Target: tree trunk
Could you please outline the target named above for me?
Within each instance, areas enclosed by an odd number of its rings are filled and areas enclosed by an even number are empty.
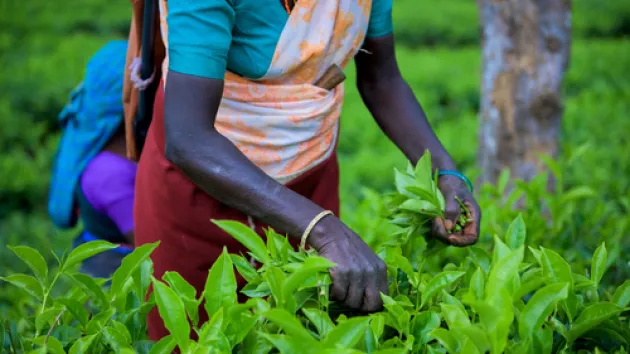
[[[543,154],[556,158],[558,150],[558,138],[563,110],[561,91],[562,81],[569,62],[571,38],[571,0],[478,0],[482,38],[483,65],[478,159],[482,172],[481,182],[494,182],[503,168],[509,168],[513,177],[528,180],[545,169],[538,155]],[[551,179],[550,188],[555,183]]]

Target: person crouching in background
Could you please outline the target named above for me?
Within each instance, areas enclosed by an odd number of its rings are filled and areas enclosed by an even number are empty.
[[[70,95],[70,100],[58,117],[63,132],[53,164],[48,206],[49,213],[55,225],[63,229],[72,228],[81,220],[83,230],[74,243],[74,247],[92,240],[103,240],[118,244],[120,247],[97,255],[84,261],[81,271],[94,277],[109,278],[120,265],[122,258],[133,250],[134,230],[133,210],[136,164],[127,158],[124,133],[122,93],[127,42],[122,39],[105,44],[88,62],[84,79]]]

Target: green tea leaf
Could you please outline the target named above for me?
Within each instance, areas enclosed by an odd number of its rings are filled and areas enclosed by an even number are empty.
[[[154,280],[153,283],[154,291],[160,317],[164,320],[164,324],[178,345],[182,352],[186,352],[189,346],[190,326],[186,314],[183,302],[177,293],[160,281]]]
[[[473,274],[470,281],[469,288],[470,291],[478,301],[479,300],[483,299],[485,292],[485,275],[483,271],[479,266]]]
[[[395,185],[396,189],[399,193],[408,197],[412,197],[412,194],[406,189],[411,186],[416,186],[416,182],[414,178],[406,174],[402,173],[396,169],[394,169],[395,175]]]
[[[101,286],[98,285],[91,277],[81,273],[74,273],[69,276],[77,286],[81,288],[95,303],[95,304],[105,306],[107,302],[106,298]]]
[[[72,299],[66,298],[61,298],[56,300],[56,302],[61,304],[71,313],[73,317],[80,322],[82,326],[87,326],[89,318],[89,314],[82,304]]]
[[[553,340],[553,331],[551,327],[543,326],[545,327],[537,328],[535,329],[531,338],[533,338],[534,350],[535,353],[546,354],[550,354],[552,353],[554,341]]]
[[[470,258],[476,266],[481,268],[486,274],[490,271],[492,260],[489,254],[484,250],[476,246],[472,246],[467,248]]]
[[[396,254],[394,258],[394,264],[407,275],[407,278],[412,287],[418,287],[418,280],[411,264],[407,258],[401,255]]]
[[[492,353],[503,353],[506,346],[511,327],[514,317],[514,312],[513,301],[507,289],[503,288],[499,288],[497,292],[487,296],[488,299],[484,301],[474,301],[469,303],[473,309],[479,316],[480,322],[485,329],[489,339]]]
[[[47,263],[39,252],[32,248],[25,246],[6,246],[11,250],[23,261],[24,261],[33,272],[37,278],[41,281],[43,286],[47,285],[48,277],[48,270]]]
[[[472,324],[472,325],[461,327],[455,327],[450,329],[456,338],[467,338],[476,346],[477,350],[481,353],[487,353],[490,349],[490,344],[486,329],[478,324]]]
[[[118,246],[106,241],[102,241],[91,241],[80,245],[73,250],[63,264],[61,271],[65,271],[70,267],[83,261],[95,255],[118,247]]]
[[[146,244],[136,247],[132,253],[123,258],[121,265],[113,274],[110,290],[112,300],[122,295],[123,288],[125,284],[142,264],[159,245],[159,241],[154,243]]]
[[[428,304],[431,299],[443,289],[453,284],[466,273],[462,272],[456,271],[446,271],[441,273],[440,273],[429,282],[426,287],[422,295],[421,303],[420,308],[424,308],[424,305]]]
[[[124,337],[125,341],[125,343],[130,343],[132,342],[132,338],[131,334],[126,326],[122,323],[115,320],[111,320],[110,323],[113,328],[120,334]]]
[[[524,248],[522,247],[516,250],[510,252],[505,256],[501,258],[497,261],[495,260],[489,274],[486,287],[486,298],[490,299],[502,289],[506,288],[511,280],[518,275],[518,271],[524,255]]]
[[[368,327],[370,319],[367,317],[354,317],[340,323],[330,331],[323,342],[323,345],[328,348],[342,349],[354,347],[364,334],[366,328]]]
[[[172,336],[173,335],[167,335],[161,339],[153,346],[149,352],[149,354],[171,354],[174,350],[177,344],[175,340]]]
[[[325,338],[330,331],[334,328],[334,324],[327,313],[318,309],[312,308],[302,308],[301,310],[309,320],[316,328],[321,338]]]
[[[540,330],[547,317],[551,314],[554,308],[558,302],[567,298],[568,295],[569,283],[555,283],[547,286],[537,291],[528,302],[521,314],[519,321],[519,334],[521,338],[526,338],[534,335],[534,332]]]
[[[302,348],[316,348],[320,347],[319,344],[312,336],[302,325],[293,314],[290,313],[283,309],[273,309],[263,314],[265,318],[272,322],[283,330],[288,335],[294,338],[300,342]]]
[[[262,239],[254,230],[239,222],[228,220],[224,220],[220,221],[216,220],[212,220],[218,227],[233,237],[240,243],[248,249],[257,260],[265,264],[270,263],[270,258],[269,253]]]
[[[471,324],[470,319],[467,313],[463,311],[460,307],[456,305],[446,304],[440,304],[442,315],[446,322],[449,328],[470,326]]]
[[[151,258],[147,258],[142,262],[138,268],[132,275],[133,283],[135,287],[136,294],[135,295],[143,299],[147,297],[148,291],[151,284],[151,280],[153,272],[153,263]]]
[[[283,290],[286,279],[285,273],[277,267],[268,267],[264,275],[264,278],[267,282],[278,307],[285,308],[288,300],[284,296],[284,292]]]
[[[290,298],[296,290],[307,280],[316,274],[322,272],[328,272],[329,269],[335,266],[336,264],[322,257],[314,256],[306,259],[297,270],[292,273],[286,280],[283,285],[283,298]]]
[[[255,354],[266,354],[272,352],[273,346],[270,341],[270,340],[261,335],[261,332],[255,331],[250,331],[244,340],[241,349],[242,353]]]
[[[115,313],[114,309],[110,308],[110,309],[102,311],[91,317],[86,327],[86,333],[92,335],[92,334],[97,335],[101,332],[103,328],[110,320]]]
[[[509,247],[496,235],[494,237],[494,244],[493,255],[492,264],[496,263],[503,258],[507,256],[510,252],[511,251]]]
[[[571,269],[568,263],[557,253],[549,249],[545,249],[541,247],[542,251],[542,255],[541,259],[542,265],[543,275],[549,284],[566,282],[570,284],[570,291],[573,287],[573,279]]]
[[[516,219],[515,218],[507,230],[506,237],[506,241],[508,246],[513,250],[520,248],[522,246],[524,246],[526,238],[526,227],[521,213],[520,212]]]
[[[561,203],[564,204],[575,200],[589,198],[593,197],[596,195],[595,191],[591,188],[587,186],[577,186],[565,192],[562,196]]]
[[[89,349],[92,343],[95,339],[97,335],[93,334],[94,335],[89,335],[80,338],[76,341],[74,343],[71,347],[68,353],[69,354],[80,354],[89,353],[88,349]]]
[[[216,340],[218,335],[222,332],[227,325],[226,321],[224,321],[225,316],[224,315],[223,308],[219,308],[210,319],[210,321],[205,323],[202,327],[199,333],[199,345],[209,345],[212,341]]]
[[[532,277],[527,279],[522,282],[520,286],[515,295],[515,298],[521,298],[540,288],[545,283],[544,279],[540,276],[536,277]],[[542,272],[538,272],[539,274]]]
[[[269,253],[272,259],[277,259],[279,258],[279,254],[277,245],[275,241],[274,237],[267,232],[266,237],[266,246]]]
[[[122,333],[114,327],[104,327],[102,334],[105,341],[107,343],[112,347],[115,352],[121,352],[122,349],[129,346],[131,341]]]
[[[535,249],[531,247],[528,247],[528,248],[534,257],[541,267],[543,266],[542,255],[542,251]]]
[[[468,338],[464,338],[462,342],[461,349],[460,353],[473,354],[481,354],[478,349],[475,345],[473,341]]]
[[[408,352],[408,350],[404,348],[387,348],[389,349],[385,349],[374,351],[373,354],[407,354]]]
[[[416,182],[419,187],[428,190],[432,190],[432,183],[433,179],[432,168],[431,154],[429,150],[425,150],[425,152],[419,160],[416,165],[414,172]]]
[[[612,302],[621,307],[625,307],[629,305],[630,303],[630,280],[626,280],[622,285],[617,288],[613,296]]]
[[[415,196],[420,197],[422,200],[433,201],[435,197],[434,196],[433,192],[429,189],[424,189],[419,187],[415,185],[411,185],[405,188],[408,193],[405,194],[407,194],[409,198],[413,198]],[[409,192],[410,193],[414,194],[409,196]],[[444,208],[440,208],[441,211]],[[439,197],[440,193],[439,195],[438,193],[438,199]],[[443,200],[443,195],[442,198]]]
[[[298,339],[291,336],[283,335],[278,335],[263,333],[261,331],[260,335],[268,341],[282,354],[305,353],[312,353],[314,352],[313,348],[305,347],[304,343],[300,343]]]
[[[0,350],[3,350],[5,347],[5,334],[4,321],[0,321]],[[65,353],[66,352],[62,353],[65,354]],[[39,329],[38,330],[39,332]]]
[[[373,334],[377,342],[380,340],[383,334],[385,327],[385,318],[386,317],[381,314],[375,314],[370,316],[370,326]]]
[[[80,329],[66,325],[61,324],[55,327],[50,335],[55,337],[66,347],[70,346],[71,343],[73,343],[84,335]]]
[[[211,268],[205,285],[204,292],[205,301],[204,305],[207,313],[210,318],[219,308],[223,307],[225,311],[229,310],[229,307],[237,303],[237,284],[233,266],[231,259],[225,246],[223,252],[215,262]]]
[[[443,328],[437,328],[432,331],[429,335],[433,338],[437,340],[449,353],[459,353],[459,345],[457,339],[447,330]]]
[[[48,352],[55,354],[65,354],[66,352],[62,343],[58,339],[53,336],[42,335],[37,337],[32,340],[32,343],[37,345],[41,347],[46,347]],[[2,337],[4,337],[4,332],[0,331]],[[1,344],[0,348],[5,348]],[[2,339],[5,339],[3,338],[0,339],[0,344]]]
[[[240,292],[250,298],[256,298],[265,297],[271,295],[271,291],[269,285],[267,281],[256,284],[257,283],[248,283]]]
[[[607,252],[605,243],[602,243],[596,250],[593,256],[591,266],[591,279],[595,284],[595,286],[598,286],[601,280],[606,269],[607,259]]]
[[[35,277],[23,274],[13,274],[6,277],[0,277],[0,280],[6,281],[23,290],[35,298],[39,300],[43,300],[44,296],[43,288],[41,284]]]
[[[424,200],[413,199],[409,199],[402,203],[399,207],[400,209],[426,215],[435,216],[440,216],[440,211],[436,205],[431,202]]]
[[[182,300],[187,313],[194,326],[198,323],[198,307],[196,289],[183,278],[179,273],[167,271],[163,276],[163,279]]]
[[[590,305],[585,308],[577,319],[573,324],[567,334],[567,339],[569,342],[573,342],[583,334],[596,328],[600,324],[606,320],[622,312],[624,310],[615,304],[607,302],[601,302]]]
[[[36,315],[35,324],[35,328],[39,333],[44,327],[48,325],[48,326],[52,325],[53,320],[57,318],[60,313],[66,310],[61,306],[56,306],[49,308],[40,313]],[[3,323],[0,321],[0,325]],[[0,341],[2,339],[0,335]]]
[[[431,339],[429,333],[440,326],[440,316],[435,312],[426,311],[418,314],[414,316],[411,327],[411,332],[416,340],[416,344],[421,345],[425,345]]]
[[[260,281],[260,276],[256,270],[251,264],[250,262],[246,260],[243,256],[232,254],[230,254],[233,263],[240,275],[249,283],[256,281],[254,280]]]

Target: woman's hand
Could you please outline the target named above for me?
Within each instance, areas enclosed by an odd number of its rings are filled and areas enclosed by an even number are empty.
[[[433,236],[449,244],[460,247],[472,245],[478,241],[481,216],[481,211],[479,206],[472,195],[466,183],[456,176],[443,175],[438,179],[438,186],[445,199],[445,219],[437,218],[433,224]],[[452,231],[461,213],[461,206],[457,198],[468,208],[472,221],[468,222],[461,230],[454,232]]]
[[[380,293],[387,294],[388,290],[387,272],[385,263],[378,257],[362,239],[336,217],[328,216],[321,220],[314,229],[308,240],[310,245],[319,251],[319,255],[335,263],[336,267],[331,270],[332,283],[331,296],[333,300],[341,302],[349,308],[368,312],[381,311],[383,304]]]

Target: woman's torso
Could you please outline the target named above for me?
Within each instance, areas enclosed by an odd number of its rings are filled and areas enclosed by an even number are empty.
[[[166,83],[169,71],[225,81],[223,96],[215,121],[215,128],[238,148],[256,165],[279,182],[286,183],[318,166],[335,152],[344,90],[343,83],[331,89],[318,88],[315,83],[329,69],[335,65],[343,69],[358,51],[366,38],[382,36],[391,33],[391,0],[299,0],[289,14],[280,0],[161,0],[160,7],[162,36],[167,50],[167,56],[163,65]]]

